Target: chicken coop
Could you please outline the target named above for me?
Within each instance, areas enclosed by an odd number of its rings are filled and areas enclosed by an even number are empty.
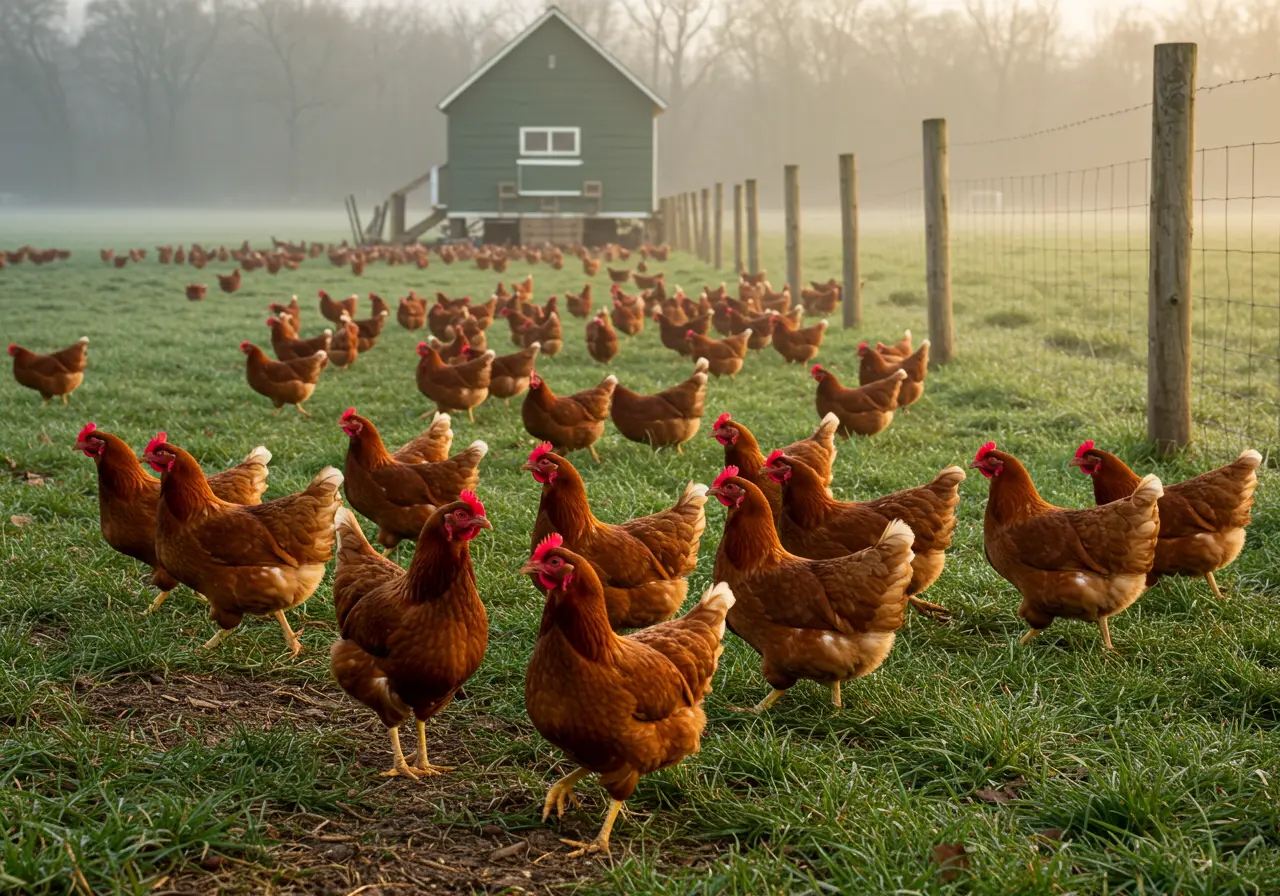
[[[414,239],[446,218],[455,237],[482,226],[486,243],[599,243],[618,240],[620,234],[637,231],[653,216],[657,195],[657,126],[666,104],[660,97],[554,5],[454,88],[437,106],[447,119],[447,161],[393,195],[387,201],[391,240]],[[404,226],[405,193],[430,185],[434,215],[418,225]]]

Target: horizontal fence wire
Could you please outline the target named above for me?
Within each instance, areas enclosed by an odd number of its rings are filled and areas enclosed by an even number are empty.
[[[959,334],[967,352],[1002,333],[1013,337],[1014,357],[1009,358],[1010,371],[1031,364],[1040,374],[1062,378],[1064,394],[1088,403],[1128,428],[1138,424],[1145,409],[1146,319],[1149,213],[1149,161],[1140,159],[1098,167],[1021,176],[952,181],[952,300],[963,306],[976,326]]]
[[[1192,346],[1193,419],[1200,437],[1208,434],[1230,451],[1253,446],[1266,453],[1280,445],[1280,183],[1280,141],[1204,148],[1196,152],[1196,174]]]

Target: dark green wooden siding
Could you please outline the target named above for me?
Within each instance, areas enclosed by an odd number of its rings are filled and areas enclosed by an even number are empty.
[[[521,127],[580,127],[582,166],[537,172],[537,178],[561,188],[570,179],[578,190],[582,181],[602,181],[604,213],[647,212],[653,208],[653,123],[656,110],[651,99],[558,20],[551,17],[448,107],[448,164],[442,198],[452,212],[497,213],[498,182],[518,181],[519,131]],[[593,214],[601,204],[596,200],[560,197],[560,212]],[[503,211],[540,212],[540,198],[525,197],[502,201]],[[555,68],[549,68],[548,58],[555,55]]]

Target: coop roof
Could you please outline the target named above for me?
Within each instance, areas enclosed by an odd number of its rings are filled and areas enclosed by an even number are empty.
[[[666,110],[666,102],[652,90],[633,73],[556,6],[552,5],[547,8],[546,12],[504,46],[443,99],[438,105],[439,111],[447,111],[448,107],[505,58],[526,39],[553,18],[558,20],[642,92],[661,110]]]

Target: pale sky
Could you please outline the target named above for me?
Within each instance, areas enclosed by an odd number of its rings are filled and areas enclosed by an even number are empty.
[[[1066,32],[1078,35],[1089,35],[1093,32],[1098,16],[1106,14],[1109,9],[1114,11],[1110,15],[1127,8],[1163,12],[1172,10],[1181,4],[1181,0],[1107,0],[1059,0],[1059,7]],[[69,23],[74,31],[78,31],[83,21],[84,8],[90,0],[69,0]],[[963,9],[963,0],[922,0],[921,6],[932,9]],[[437,6],[444,7],[460,0],[417,0],[425,7]],[[359,7],[367,0],[343,0],[345,5]],[[544,0],[533,0],[527,3],[531,9],[542,7]],[[463,0],[470,5],[485,5],[488,0]]]

